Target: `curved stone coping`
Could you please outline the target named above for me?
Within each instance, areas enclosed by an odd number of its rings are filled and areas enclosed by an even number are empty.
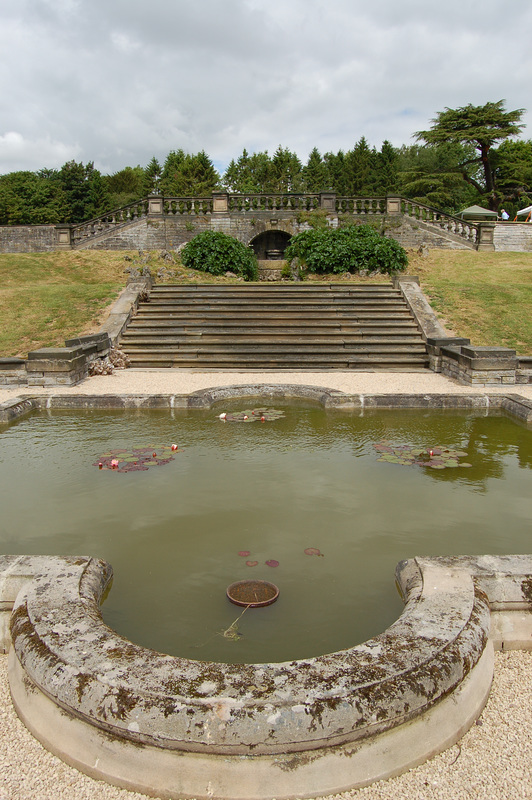
[[[479,715],[488,696],[493,670],[493,645],[488,636],[491,614],[504,620],[496,633],[506,647],[505,630],[510,631],[513,646],[532,647],[532,556],[502,556],[418,558],[399,563],[395,574],[406,606],[401,617],[381,635],[353,648],[321,657],[274,664],[232,665],[189,661],[146,650],[117,635],[102,622],[98,605],[113,576],[107,563],[86,557],[0,556],[0,611],[11,615],[10,685],[14,704],[23,721],[47,748],[86,773],[125,787],[168,798],[232,798],[242,800],[312,796],[335,793],[402,772],[456,742]]]
[[[208,409],[217,403],[224,401],[228,402],[246,398],[259,398],[270,401],[302,400],[316,403],[327,409],[362,412],[368,410],[402,408],[445,409],[476,409],[486,411],[504,411],[526,423],[532,423],[532,401],[517,394],[351,394],[323,387],[286,384],[268,384],[256,383],[206,389],[187,394],[167,394],[161,395],[139,394],[85,395],[66,394],[48,395],[23,395],[0,404],[0,424],[13,421],[34,410],[109,409]]]
[[[90,558],[42,557],[36,562],[34,576],[19,593],[11,615],[11,636],[15,654],[30,681],[69,714],[117,737],[148,745],[184,751],[255,755],[313,750],[363,739],[417,718],[458,687],[482,657],[488,639],[490,615],[486,594],[476,586],[468,569],[456,569],[427,558],[401,564],[398,576],[406,604],[402,616],[382,634],[360,645],[333,654],[291,662],[245,665],[193,661],[169,656],[137,646],[112,631],[102,621],[98,605],[112,575],[109,564]],[[10,573],[31,568],[32,557],[22,557],[6,566]]]

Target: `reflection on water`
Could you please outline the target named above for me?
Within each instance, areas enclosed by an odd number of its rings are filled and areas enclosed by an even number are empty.
[[[479,416],[472,412],[383,411],[357,416],[326,412],[318,408],[286,405],[284,418],[268,423],[222,423],[218,418],[221,408],[207,412],[79,412],[32,415],[0,433],[0,483],[2,490],[0,553],[86,554],[105,558],[114,566],[115,583],[103,610],[107,623],[132,640],[159,650],[196,659],[244,662],[286,660],[342,649],[380,632],[398,616],[402,607],[394,588],[393,571],[398,560],[418,555],[531,552],[532,482],[532,431],[503,416]],[[443,446],[466,452],[471,468],[433,469],[378,462],[374,444],[383,440],[423,448]],[[159,447],[174,442],[182,449],[170,463],[137,472],[119,473],[92,465],[112,448]],[[222,636],[242,611],[225,599],[226,586],[245,577],[268,579],[279,585],[280,600],[265,609],[249,609],[236,624],[240,637]],[[242,410],[247,405],[239,400],[223,410]]]

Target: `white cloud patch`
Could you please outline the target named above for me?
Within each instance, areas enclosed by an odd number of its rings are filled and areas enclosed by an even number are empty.
[[[224,164],[242,152],[288,146],[305,159],[314,145],[322,152],[350,148],[363,135],[378,148],[385,138],[397,145],[411,142],[414,131],[426,128],[439,110],[506,99],[508,110],[528,106],[531,63],[528,33],[532,26],[532,8],[523,4],[512,14],[499,1],[484,0],[482,10],[461,0],[449,0],[444,4],[428,4],[423,0],[374,0],[371,4],[357,0],[201,0],[151,0],[112,0],[19,0],[0,11],[0,172],[55,165],[73,157],[112,172],[126,165],[146,164],[154,154],[162,161],[170,149],[205,150],[217,164]],[[532,106],[523,121],[532,122]]]
[[[72,146],[46,138],[28,139],[18,132],[14,131],[9,131],[0,137],[0,175],[9,172],[26,170],[33,171],[37,168],[41,167],[56,168],[61,166],[67,161],[77,158],[80,153],[80,147]]]

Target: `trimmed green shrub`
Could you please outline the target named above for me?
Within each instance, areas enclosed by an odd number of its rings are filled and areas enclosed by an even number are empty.
[[[388,274],[405,270],[408,262],[406,251],[394,240],[382,235],[370,225],[350,225],[342,228],[314,229],[306,230],[292,237],[283,257],[289,261],[295,258],[311,272],[320,273],[354,273],[363,270]]]
[[[196,236],[183,247],[180,255],[183,263],[186,267],[210,273],[214,275],[222,275],[229,271],[248,280],[258,280],[257,260],[252,250],[231,236],[221,232],[205,231]]]

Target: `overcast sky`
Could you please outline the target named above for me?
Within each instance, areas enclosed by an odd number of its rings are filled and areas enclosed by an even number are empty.
[[[505,99],[507,111],[525,107],[523,138],[532,138],[532,3],[477,0],[304,0],[0,0],[0,173],[60,166],[68,160],[91,162],[105,174],[139,164],[145,166],[154,154],[162,162],[170,150],[181,148],[192,153],[204,149],[220,171],[244,150],[274,152],[279,144],[296,152],[304,162],[314,145],[322,152],[350,149],[362,136],[379,149],[385,138],[395,145],[411,144],[414,131],[427,128],[438,110]]]

